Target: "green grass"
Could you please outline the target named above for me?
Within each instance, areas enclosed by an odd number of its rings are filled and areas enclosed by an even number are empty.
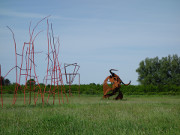
[[[111,135],[109,134],[118,135],[142,135],[140,134],[149,135],[176,135],[180,134],[180,96],[125,96],[125,99],[121,101],[116,101],[111,98],[103,100],[101,96],[91,96],[81,95],[80,97],[76,96],[69,98],[69,103],[59,104],[57,98],[55,105],[52,105],[52,98],[49,104],[45,104],[43,107],[39,100],[36,106],[32,105],[23,105],[23,98],[18,100],[15,106],[9,104],[9,98],[4,98],[4,107],[0,109],[0,134],[4,135],[9,134],[30,134],[28,135],[37,134],[57,134],[66,135],[70,134],[85,135]]]

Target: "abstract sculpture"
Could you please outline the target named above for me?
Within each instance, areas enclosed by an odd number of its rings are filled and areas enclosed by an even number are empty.
[[[119,99],[123,99],[123,95],[121,91],[120,92],[121,84],[121,83],[127,86],[128,85],[132,82],[131,81],[127,84],[124,84],[122,80],[121,80],[119,76],[112,72],[113,71],[118,71],[114,69],[113,69],[109,70],[109,71],[111,75],[107,77],[104,81],[103,86],[103,94],[104,94],[103,98],[107,98],[114,95],[118,92],[119,92],[119,93],[115,99],[117,100]],[[111,84],[109,87],[108,82],[112,83]],[[112,92],[108,94],[108,92],[110,92],[111,90]]]
[[[15,49],[15,66],[8,71],[4,76],[1,76],[2,75],[1,68],[1,64],[0,66],[0,84],[1,100],[0,100],[3,109],[3,94],[8,91],[4,89],[4,87],[1,82],[2,82],[2,77],[4,78],[9,75],[10,72],[15,69],[16,71],[16,79],[13,96],[12,99],[12,104],[15,104],[19,93],[23,93],[23,100],[25,105],[28,102],[30,105],[32,102],[32,100],[35,106],[37,102],[40,97],[43,106],[45,103],[49,104],[49,100],[52,96],[52,100],[50,100],[54,105],[55,103],[55,97],[57,94],[58,101],[64,103],[64,99],[63,97],[65,94],[68,103],[68,99],[64,85],[63,78],[62,76],[65,75],[66,77],[66,81],[69,86],[69,91],[71,95],[70,86],[72,84],[76,75],[78,74],[79,76],[79,91],[80,89],[80,75],[81,74],[77,73],[80,67],[77,63],[66,65],[65,66],[65,73],[62,73],[62,69],[61,64],[59,58],[59,54],[60,42],[59,37],[54,37],[53,29],[51,23],[51,30],[49,27],[49,23],[48,19],[49,15],[39,21],[38,22],[32,30],[31,29],[31,24],[30,22],[29,31],[29,41],[24,43],[22,47],[21,54],[17,53],[17,48],[15,38],[15,36],[12,30],[8,27],[8,28],[11,32],[13,36],[14,45]],[[38,76],[38,72],[36,72],[36,68],[38,64],[42,64],[39,62],[35,61],[36,57],[35,58],[35,54],[40,53],[35,51],[35,42],[34,42],[36,38],[42,31],[36,32],[35,34],[35,30],[38,26],[44,20],[48,21],[47,22],[47,28],[46,35],[47,39],[45,39],[45,41],[47,40],[47,56],[46,60],[47,64],[47,67],[43,81],[44,82],[43,86],[40,85]],[[75,66],[74,71],[73,73],[66,73],[66,67],[71,65]],[[23,84],[24,82],[24,85],[20,85]],[[30,85],[27,84],[29,83]]]

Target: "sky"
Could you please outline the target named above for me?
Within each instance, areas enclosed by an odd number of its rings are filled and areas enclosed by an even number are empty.
[[[38,21],[49,15],[48,21],[52,23],[54,35],[60,38],[59,62],[62,66],[64,63],[78,63],[80,67],[79,71],[81,84],[87,84],[91,83],[102,84],[106,77],[110,75],[109,72],[110,69],[117,69],[116,74],[120,76],[124,83],[128,83],[131,79],[131,85],[138,85],[138,74],[135,70],[139,67],[139,63],[146,58],[153,58],[157,56],[160,58],[175,54],[180,55],[180,1],[178,0],[125,0],[43,0],[31,0],[27,1],[23,0],[0,0],[0,60],[2,76],[4,76],[11,68],[15,66],[15,61],[14,44],[11,31],[6,27],[8,26],[12,29],[15,35],[15,39],[17,44],[17,52],[21,54],[23,43],[29,41],[29,27],[31,21],[31,28],[35,27]],[[36,73],[37,73],[39,82],[43,82],[43,79],[46,73],[47,61],[47,39],[46,35],[47,25],[45,20],[36,28],[35,34],[42,30],[43,30],[37,37],[35,41],[35,51],[41,51],[43,52],[35,55]],[[15,82],[15,72],[14,70],[9,73],[7,77],[12,83]],[[78,82],[78,78],[76,76],[74,84]],[[18,58],[18,65],[20,65],[20,58]],[[63,66],[62,67],[62,72],[64,72]]]

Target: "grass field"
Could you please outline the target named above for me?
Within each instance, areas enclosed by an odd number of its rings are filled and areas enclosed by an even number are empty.
[[[0,135],[13,134],[30,134],[28,135],[37,134],[57,134],[66,135],[70,134],[85,135],[111,135],[109,134],[118,135],[142,135],[140,134],[149,135],[180,135],[180,96],[125,96],[123,101],[114,101],[112,98],[103,100],[100,96],[93,96],[81,95],[80,97],[76,96],[69,98],[69,103],[65,102],[65,104],[59,105],[57,100],[55,105],[44,105],[43,107],[41,103],[37,103],[37,106],[31,105],[25,105],[18,103],[14,106],[5,104],[9,102],[9,98],[4,98],[4,103],[4,107],[0,109]]]

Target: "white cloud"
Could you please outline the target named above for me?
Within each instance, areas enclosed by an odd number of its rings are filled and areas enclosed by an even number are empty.
[[[4,9],[0,9],[0,15],[5,16],[15,17],[26,18],[42,18],[46,16],[47,16],[47,15],[35,13],[29,13],[21,12],[17,12],[12,10]]]
[[[14,11],[10,9],[0,9],[0,16],[7,16],[12,17],[27,18],[34,18],[41,19],[47,16],[50,16],[46,14],[35,13],[21,12]],[[78,18],[68,17],[64,17],[56,15],[50,15],[51,19],[55,19],[69,21],[92,21],[96,22],[97,21],[101,19],[93,18],[89,18],[91,19],[87,18]]]

